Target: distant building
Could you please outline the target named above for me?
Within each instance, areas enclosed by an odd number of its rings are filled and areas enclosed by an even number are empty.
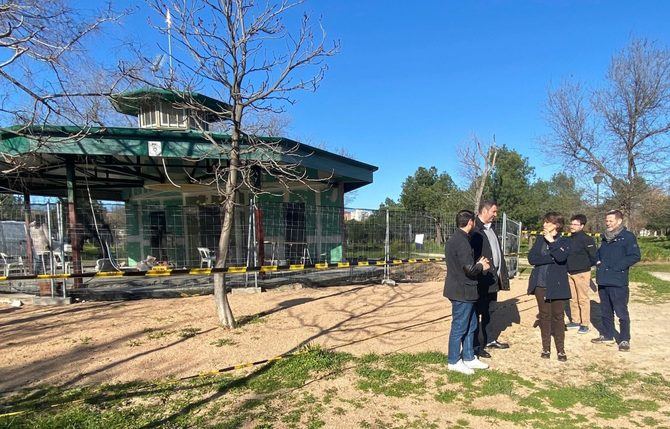
[[[345,211],[344,217],[346,221],[354,220],[357,221],[361,222],[366,220],[372,213],[371,211],[360,209],[357,209],[353,210]]]

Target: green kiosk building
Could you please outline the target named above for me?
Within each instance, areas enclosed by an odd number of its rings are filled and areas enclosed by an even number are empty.
[[[0,163],[5,172],[18,163],[21,167],[0,177],[0,191],[33,196],[59,197],[66,202],[64,240],[70,243],[73,272],[82,269],[82,248],[85,240],[101,243],[101,258],[123,266],[132,267],[151,256],[175,266],[202,266],[211,264],[218,241],[222,220],[219,195],[213,173],[217,166],[226,163],[226,145],[230,140],[229,135],[209,131],[210,124],[227,105],[205,95],[148,88],[115,95],[111,101],[117,112],[138,117],[138,128],[42,126],[4,128],[0,136]],[[254,195],[244,186],[239,193],[228,265],[248,264],[250,253],[260,264],[312,262],[339,262],[344,254],[344,194],[372,182],[377,167],[284,138],[256,137],[270,147],[285,148],[254,156],[270,157],[279,164],[298,165],[309,182],[293,182],[287,190],[273,174],[262,173],[254,180],[263,192]],[[117,202],[123,213],[124,232],[120,234],[97,214],[95,208]],[[26,233],[26,249],[31,247],[30,234]],[[23,257],[31,259],[33,254],[25,249]],[[198,112],[188,106],[199,105]]]

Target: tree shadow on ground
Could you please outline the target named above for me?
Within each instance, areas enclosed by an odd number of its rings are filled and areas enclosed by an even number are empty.
[[[354,291],[356,291],[364,288],[366,286],[360,286],[352,289],[348,288],[334,293],[316,298],[300,298],[283,301],[277,304],[277,306],[271,309],[263,311],[253,314],[240,317],[237,321],[237,328],[254,322],[263,317],[298,306],[305,304],[319,301]]]
[[[393,345],[399,340],[390,334],[406,331],[410,332],[418,328],[435,330],[435,324],[450,317],[449,315],[442,315],[429,319],[427,315],[432,311],[436,312],[443,304],[445,309],[448,305],[447,300],[442,298],[430,309],[422,300],[434,294],[434,290],[427,288],[419,294],[414,289],[421,288],[420,284],[399,286],[376,286],[386,289],[385,293],[361,295],[353,293],[359,288],[346,291],[351,294],[348,299],[340,302],[336,305],[327,304],[319,313],[308,315],[294,315],[300,322],[302,327],[316,332],[292,347],[288,352],[294,352],[309,344],[327,336],[333,341],[341,343],[327,348],[333,350],[375,339],[387,345]],[[322,325],[321,314],[326,312],[340,314],[340,320],[327,326]]]

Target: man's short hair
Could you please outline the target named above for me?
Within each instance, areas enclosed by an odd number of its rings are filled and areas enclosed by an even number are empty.
[[[577,220],[575,221],[579,221],[581,225],[585,225],[587,222],[587,218],[585,215],[581,214],[577,214],[573,216],[572,216],[570,220],[571,222]]]
[[[486,200],[482,200],[479,205],[478,209],[478,213],[482,213],[484,209],[489,209],[494,206],[498,206],[498,204],[496,200],[492,199],[488,199]]]
[[[618,219],[623,219],[624,216],[623,215],[622,211],[615,209],[616,210],[611,210],[606,213],[606,216],[613,215]]]
[[[456,223],[458,228],[462,228],[466,226],[472,219],[473,222],[475,218],[475,214],[472,211],[468,210],[462,210],[457,213],[456,218]]]

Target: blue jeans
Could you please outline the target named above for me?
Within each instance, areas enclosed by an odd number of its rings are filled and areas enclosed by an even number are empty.
[[[461,358],[465,361],[471,361],[475,358],[473,345],[474,337],[477,327],[477,317],[474,302],[452,301],[452,319],[448,350],[448,364],[456,364]]]
[[[630,341],[630,321],[628,309],[629,291],[629,287],[599,286],[599,295],[601,303],[601,310],[602,330],[601,335],[608,339],[612,339],[615,337],[614,314],[618,316],[620,327],[620,332],[619,341]]]

